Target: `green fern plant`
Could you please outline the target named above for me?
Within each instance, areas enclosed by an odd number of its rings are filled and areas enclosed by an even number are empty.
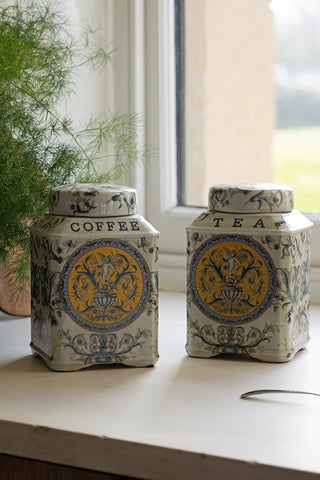
[[[89,64],[94,69],[103,68],[110,59],[111,54],[104,45],[98,42],[99,34],[87,28],[78,40],[69,33],[68,21],[54,2],[22,0],[11,6],[0,0],[0,233],[0,265],[5,266],[14,257],[11,267],[11,280],[15,290],[22,291],[28,277],[29,265],[29,225],[46,211],[48,206],[48,193],[51,187],[62,184],[77,182],[115,182],[126,173],[131,164],[145,160],[149,153],[148,148],[139,148],[136,138],[137,129],[141,119],[138,114],[110,114],[107,118],[89,121],[87,127],[79,131],[75,129],[70,118],[60,116],[57,110],[58,103],[71,94],[74,86],[74,76],[78,68]],[[110,151],[113,157],[113,166],[103,173],[97,170],[97,163],[105,156],[110,156]]]

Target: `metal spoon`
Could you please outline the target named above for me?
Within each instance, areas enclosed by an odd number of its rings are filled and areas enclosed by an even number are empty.
[[[247,392],[241,394],[240,398],[245,399],[249,397],[262,394],[277,393],[284,393],[303,394],[312,395],[316,396],[320,396],[320,393],[309,392],[305,391],[292,390],[282,389],[261,389],[259,390],[255,390]]]

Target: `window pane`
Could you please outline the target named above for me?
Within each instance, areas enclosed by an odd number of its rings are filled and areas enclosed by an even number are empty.
[[[277,109],[276,129],[274,135],[272,161],[275,181],[281,183],[287,183],[293,186],[295,190],[295,201],[297,208],[307,212],[320,211],[320,197],[319,193],[320,179],[320,68],[319,64],[320,52],[320,2],[316,0],[272,0],[270,6],[274,15],[275,45],[275,98]]]
[[[206,206],[209,186],[216,183],[257,182],[273,182],[293,185],[296,196],[296,207],[305,211],[320,210],[320,196],[316,194],[320,178],[320,70],[317,66],[317,60],[320,56],[320,2],[315,0],[272,0],[271,5],[269,0],[184,0],[185,48],[185,122],[184,181],[179,189],[184,191],[179,197],[185,205]]]

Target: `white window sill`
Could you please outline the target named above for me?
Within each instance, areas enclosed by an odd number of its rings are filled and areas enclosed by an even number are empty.
[[[160,292],[159,342],[160,358],[155,368],[92,368],[78,372],[62,373],[50,371],[40,359],[31,356],[29,347],[30,329],[29,319],[0,319],[0,452],[8,454],[106,472],[151,479],[200,479],[223,478],[252,479],[261,478],[306,480],[310,472],[317,473],[311,478],[320,478],[320,466],[318,430],[320,419],[319,398],[302,395],[280,395],[257,397],[251,400],[240,400],[240,393],[259,388],[284,388],[320,392],[320,307],[311,307],[311,343],[288,364],[270,364],[232,358],[194,359],[187,356],[184,349],[186,330],[184,294]]]

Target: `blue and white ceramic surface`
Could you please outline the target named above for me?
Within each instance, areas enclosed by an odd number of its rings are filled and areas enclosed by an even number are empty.
[[[309,284],[311,256],[311,222],[293,207],[293,190],[289,187],[270,184],[247,184],[243,185],[217,185],[209,190],[209,209],[198,216],[187,230],[188,253],[187,272],[187,351],[190,356],[201,357],[212,357],[221,354],[241,354],[264,361],[283,362],[291,360],[298,351],[306,345],[309,339],[309,305],[310,299]]]
[[[50,212],[37,221],[31,228],[31,255],[32,337],[31,346],[33,351],[43,357],[49,367],[55,370],[76,370],[96,364],[120,363],[133,366],[145,366],[154,365],[158,358],[158,232],[142,217],[136,214],[136,191],[130,187],[90,184],[77,184],[54,188],[50,195]]]

